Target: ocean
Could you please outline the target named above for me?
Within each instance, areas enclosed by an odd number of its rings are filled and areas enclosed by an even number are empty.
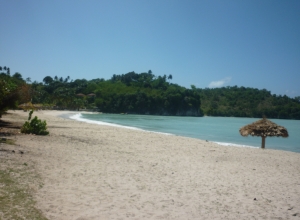
[[[167,116],[136,115],[108,114],[102,114],[77,114],[70,117],[72,119],[89,123],[104,124],[112,126],[118,126],[125,127],[129,129],[139,129],[154,132],[183,136],[205,140],[211,141],[224,146],[241,147],[252,147],[259,148],[261,145],[261,137],[251,137],[253,136],[244,137],[240,135],[239,130],[243,126],[260,119],[254,118],[219,117],[189,117]],[[289,136],[288,138],[276,137],[266,137],[266,149],[272,149],[290,151],[300,153],[300,120],[295,120],[269,119],[273,122],[285,127],[288,130]]]

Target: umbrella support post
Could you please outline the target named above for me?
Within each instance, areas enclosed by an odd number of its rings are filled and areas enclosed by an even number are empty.
[[[240,129],[239,131],[242,136],[246,136],[250,135],[253,136],[258,136],[262,138],[261,149],[265,149],[265,140],[268,136],[270,137],[275,136],[280,137],[278,136],[284,137],[284,138],[289,136],[288,133],[287,129],[274,123],[269,120],[265,118],[262,119],[245,126],[241,128]]]
[[[264,136],[262,136],[262,143],[261,148],[264,149],[265,149],[265,141],[266,137]]]

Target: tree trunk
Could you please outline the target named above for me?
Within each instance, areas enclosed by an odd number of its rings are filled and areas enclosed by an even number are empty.
[[[264,136],[262,136],[262,143],[261,148],[264,149],[265,147],[265,141],[266,137]]]

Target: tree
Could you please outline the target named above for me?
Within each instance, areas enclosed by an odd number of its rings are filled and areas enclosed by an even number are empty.
[[[49,76],[46,76],[43,80],[43,81],[45,84],[49,84],[53,82],[53,78]]]
[[[265,114],[267,117],[300,119],[300,97],[290,98],[286,96],[279,96],[273,95],[268,91],[242,87],[228,87],[209,89],[201,89],[191,84],[191,90],[165,81],[172,79],[172,75],[154,76],[150,70],[139,74],[132,71],[125,74],[117,75],[114,74],[110,80],[98,79],[89,80],[81,79],[77,79],[69,82],[68,78],[62,80],[56,76],[53,78],[47,75],[43,80],[44,84],[33,83],[29,85],[33,95],[32,100],[36,103],[45,103],[58,106],[64,108],[73,109],[79,107],[92,107],[97,106],[101,111],[115,113],[126,112],[131,113],[150,114],[183,115],[188,112],[194,115],[200,116],[204,113],[210,115],[245,117],[260,117]],[[75,96],[79,93],[87,94],[96,93],[96,97],[87,97],[86,100]],[[11,77],[13,82],[17,84],[19,77],[15,78]],[[1,75],[8,77],[6,73],[2,73]],[[27,91],[25,87],[22,90]]]
[[[13,80],[10,76],[4,75],[0,75],[0,118],[5,111],[10,108],[15,108],[17,104],[18,98],[19,100],[19,95],[17,81]]]
[[[17,72],[11,77],[18,79],[18,80],[22,80],[23,81],[22,75],[18,72]]]
[[[70,77],[71,76],[67,76],[64,81],[64,83],[67,83],[69,81]]]

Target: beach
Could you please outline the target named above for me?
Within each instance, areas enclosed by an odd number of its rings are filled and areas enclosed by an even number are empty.
[[[37,174],[41,177],[42,187],[32,186],[33,197],[37,201],[36,206],[48,219],[67,220],[112,219],[300,219],[300,154],[291,152],[277,150],[221,146],[204,140],[103,125],[91,124],[60,117],[64,114],[72,115],[79,112],[57,111],[37,111],[32,115],[46,121],[50,135],[44,136],[18,134],[11,136],[16,142],[16,147],[25,153],[21,156],[10,154],[11,160],[19,160],[23,163],[32,164]],[[24,122],[28,117],[28,112],[18,111],[9,111],[8,115],[3,115],[3,120],[14,122]]]

